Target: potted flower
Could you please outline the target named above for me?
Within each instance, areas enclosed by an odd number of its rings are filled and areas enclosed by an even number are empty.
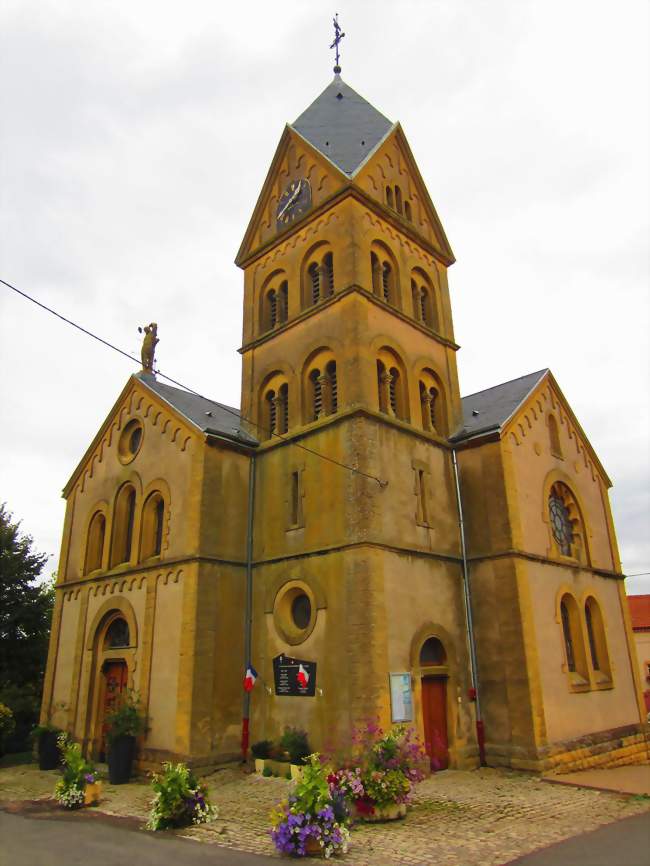
[[[265,761],[271,758],[273,747],[273,742],[269,740],[262,740],[252,744],[251,749],[252,754],[255,761],[255,768],[256,772],[262,774],[265,768]]]
[[[58,802],[66,808],[74,809],[86,805],[95,805],[99,800],[101,792],[101,782],[98,781],[95,769],[82,755],[80,745],[70,741],[65,733],[60,733],[58,740],[58,746],[61,754],[63,765],[63,777],[56,785],[54,794]]]
[[[328,858],[333,855],[346,853],[349,845],[349,831],[344,821],[337,820],[328,782],[326,768],[322,765],[318,753],[308,756],[293,793],[288,800],[280,803],[272,813],[272,826],[270,834],[277,850],[281,853],[296,856],[304,856],[321,854]]]
[[[353,761],[353,770],[339,771],[332,780],[331,785],[351,800],[357,818],[368,821],[394,820],[403,817],[414,785],[424,778],[425,752],[413,729],[403,724],[395,726],[386,734],[373,723],[368,723],[364,730],[353,735],[353,741],[356,745]]]
[[[141,713],[139,698],[134,692],[127,692],[122,700],[106,718],[106,733],[108,748],[108,756],[109,780],[111,784],[126,784],[131,777],[133,761],[135,756],[136,738],[146,730],[146,717]]]
[[[299,728],[287,727],[279,740],[279,749],[284,759],[288,758],[291,765],[290,771],[292,780],[298,779],[302,771],[302,767],[311,752],[307,733]]]
[[[152,775],[152,787],[155,794],[146,826],[149,830],[163,830],[169,828],[205,823],[215,819],[218,814],[217,808],[210,804],[206,785],[200,783],[191,770],[184,764],[163,763],[163,773]]]

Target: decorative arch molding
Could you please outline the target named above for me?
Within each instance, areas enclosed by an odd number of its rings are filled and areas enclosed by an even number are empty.
[[[583,498],[576,488],[574,479],[561,469],[553,469],[546,475],[542,487],[542,519],[547,526],[549,537],[549,545],[548,550],[549,554],[555,553],[559,560],[589,567],[591,563],[591,556],[590,552],[592,533],[590,526],[584,517],[587,512]],[[548,504],[552,489],[556,483],[560,483],[567,489],[573,500],[568,507],[570,517],[578,521],[582,543],[582,553],[580,557],[564,555],[559,552],[552,530],[549,514]]]
[[[283,360],[270,363],[265,366],[259,376],[259,387],[263,389],[268,386],[269,382],[278,374],[284,377],[290,385],[296,382],[296,372],[293,366],[288,362]]]
[[[301,570],[296,568],[277,576],[267,586],[264,603],[264,613],[273,614],[276,597],[284,585],[298,581],[308,586],[313,593],[317,609],[327,609],[327,603],[326,596],[321,582],[318,578],[310,574],[306,574]]]
[[[408,357],[408,356],[402,345],[393,337],[386,334],[379,334],[370,342],[370,353],[375,356],[381,349],[385,348],[389,349],[399,357],[405,365],[404,359]]]
[[[104,626],[113,613],[120,612],[129,626],[130,644],[133,648],[138,646],[138,635],[137,620],[134,609],[128,600],[121,596],[115,596],[103,602],[95,614],[86,634],[86,640],[85,649],[91,651],[95,648],[98,639],[102,632]]]
[[[417,675],[417,672],[427,669],[420,666],[420,652],[424,643],[430,638],[437,638],[442,644],[445,650],[447,658],[447,662],[444,667],[454,671],[458,670],[458,663],[454,640],[451,635],[441,624],[431,621],[427,621],[416,631],[411,641],[409,652],[409,661],[411,670]]]

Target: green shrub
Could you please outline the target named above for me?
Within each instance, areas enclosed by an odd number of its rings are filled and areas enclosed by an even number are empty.
[[[3,745],[15,729],[15,723],[13,714],[10,708],[1,703],[0,704],[0,755],[3,751]]]
[[[179,827],[195,824],[207,823],[217,817],[219,811],[209,803],[207,787],[201,784],[189,768],[184,764],[163,763],[163,773],[153,775],[151,784],[155,794],[146,828],[152,830],[161,830],[173,827]]]
[[[273,772],[270,767],[265,767],[262,774],[265,777],[269,777],[273,776]]]
[[[58,744],[63,758],[63,777],[57,784],[55,788],[55,797],[60,804],[68,808],[77,808],[83,804],[86,784],[93,784],[96,780],[96,772],[93,766],[82,755],[80,745],[69,740],[67,734],[63,733],[58,737]]]
[[[251,745],[251,751],[254,758],[261,759],[265,759],[270,758],[273,745],[272,741],[268,740],[261,740]]]
[[[303,730],[297,728],[287,727],[284,732],[280,740],[280,746],[282,750],[288,752],[292,763],[300,765],[306,762],[304,760],[312,751],[308,742],[307,733]]]

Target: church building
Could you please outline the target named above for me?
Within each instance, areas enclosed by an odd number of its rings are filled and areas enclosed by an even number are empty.
[[[549,369],[542,369],[461,399],[447,270],[455,262],[451,248],[400,124],[391,122],[343,81],[337,69],[334,79],[294,123],[285,127],[237,256],[244,278],[241,410],[168,385],[154,370],[155,325],[148,330],[142,372],[131,376],[63,491],[67,504],[41,719],[67,729],[95,759],[104,753],[104,715],[125,688],[137,692],[149,723],[138,753],[141,768],[181,759],[200,769],[239,758],[247,740],[277,739],[287,725],[303,728],[314,750],[345,747],[354,728],[372,717],[385,728],[402,719],[416,726],[435,767],[469,768],[484,763],[539,771],[642,760],[645,712],[608,493],[611,482]],[[257,678],[250,694],[242,688],[246,668]]]

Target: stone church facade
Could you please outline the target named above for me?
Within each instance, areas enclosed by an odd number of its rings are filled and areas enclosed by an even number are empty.
[[[346,745],[354,726],[375,717],[386,727],[396,716],[390,676],[400,674],[410,713],[436,766],[471,767],[479,762],[531,769],[636,761],[643,755],[645,716],[608,493],[611,483],[552,374],[546,369],[460,399],[447,269],[455,259],[401,127],[389,121],[337,77],[301,116],[284,130],[237,257],[244,274],[241,411],[165,384],[149,369],[131,377],[64,490],[67,503],[42,717],[69,730],[95,758],[103,752],[103,715],[124,688],[136,690],[150,722],[139,752],[142,767],[173,758],[204,768],[241,755],[242,715],[250,716],[250,739],[275,739],[288,724],[305,728],[315,749]],[[313,694],[280,694],[274,679],[274,658],[310,661]],[[241,679],[249,662],[259,674],[247,711]],[[250,613],[250,653],[246,644],[247,609]]]

